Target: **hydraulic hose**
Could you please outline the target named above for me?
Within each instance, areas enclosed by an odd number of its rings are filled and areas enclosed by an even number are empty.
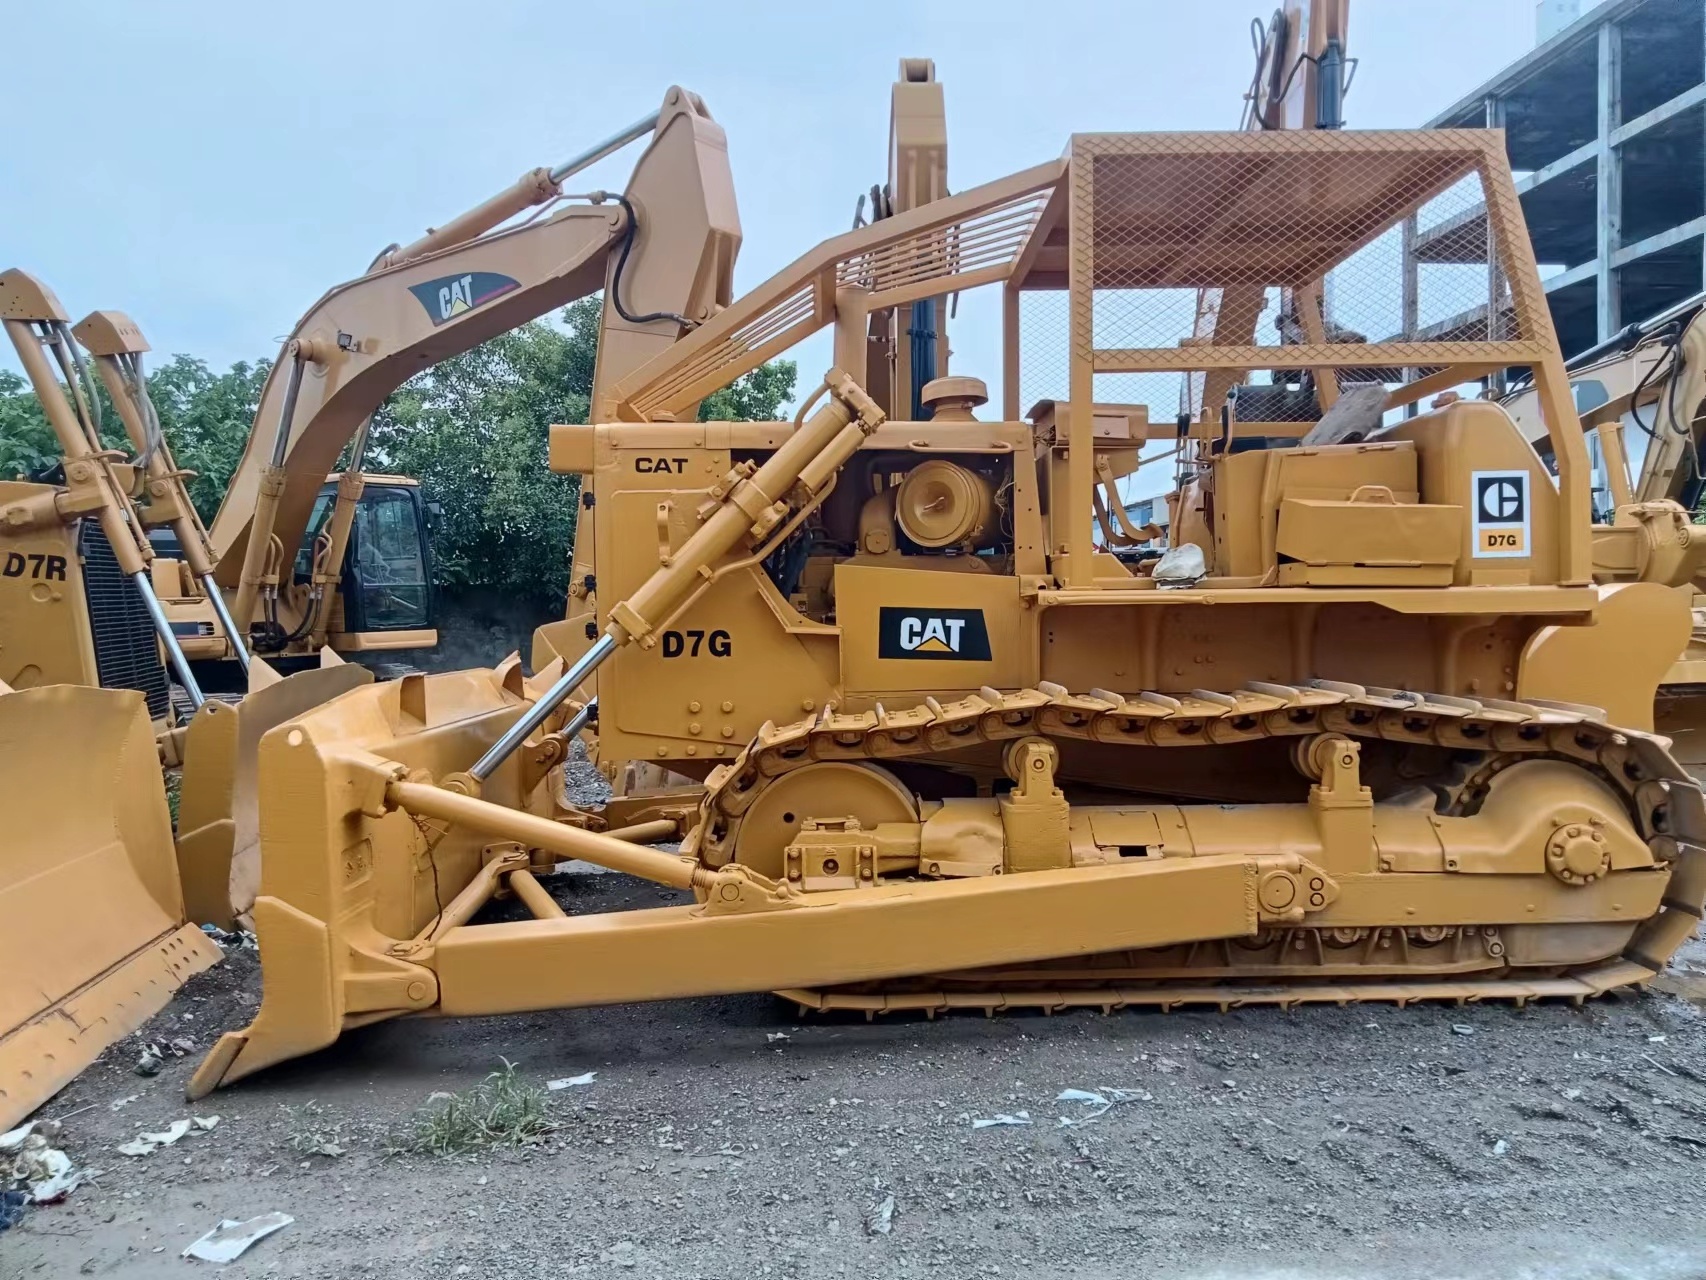
[[[622,207],[626,216],[626,224],[622,244],[613,274],[610,295],[613,306],[622,320],[630,324],[644,324],[662,320],[672,320],[686,328],[693,328],[695,322],[680,314],[662,311],[639,315],[630,314],[626,309],[622,300],[622,283],[626,267],[637,231],[637,217],[634,207],[625,195],[617,193],[612,196]]]

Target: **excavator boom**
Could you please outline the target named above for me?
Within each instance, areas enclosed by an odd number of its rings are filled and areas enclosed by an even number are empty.
[[[382,255],[372,272],[328,291],[299,322],[263,390],[256,425],[210,532],[220,585],[237,593],[236,616],[253,606],[264,559],[249,548],[257,522],[286,549],[299,544],[321,485],[360,426],[399,385],[425,368],[605,287],[607,320],[600,336],[599,376],[609,381],[674,342],[686,327],[706,319],[729,300],[739,228],[723,133],[694,94],[671,89],[624,195],[571,204],[560,183],[574,166],[537,171],[512,189],[409,248]],[[517,226],[492,228],[528,203],[545,207]],[[271,496],[275,513],[258,521]],[[610,143],[586,154],[606,155]]]

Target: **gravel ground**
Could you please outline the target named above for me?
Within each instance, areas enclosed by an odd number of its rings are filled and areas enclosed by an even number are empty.
[[[1706,1025],[1688,1000],[1656,992],[1583,1007],[1356,1008],[1157,1014],[798,1020],[791,1007],[765,995],[470,1020],[401,1020],[348,1034],[331,1050],[254,1077],[191,1108],[180,1095],[196,1056],[174,1059],[150,1080],[133,1075],[138,1039],[118,1045],[44,1111],[65,1120],[64,1147],[100,1178],[0,1236],[0,1277],[183,1276],[182,1248],[218,1221],[282,1209],[297,1221],[221,1271],[225,1277],[891,1276],[1166,1277],[1695,1277],[1706,1273]],[[385,1154],[432,1092],[468,1088],[507,1059],[533,1082],[596,1070],[595,1083],[547,1095],[556,1130],[539,1145],[454,1157]],[[239,950],[193,982],[140,1039],[192,1038],[198,1055],[219,1030],[246,1022],[260,991],[254,952]],[[618,876],[580,872],[552,877],[557,895],[579,911],[646,905],[673,896]],[[219,1126],[141,1159],[113,1150],[138,1131],[215,1112]],[[1109,1108],[1055,1099],[1064,1088],[1131,1090]],[[973,1128],[972,1120],[1023,1111],[1032,1123]]]

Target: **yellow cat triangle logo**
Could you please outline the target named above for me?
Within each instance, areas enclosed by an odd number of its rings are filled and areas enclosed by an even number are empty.
[[[932,637],[917,645],[915,651],[924,652],[934,652],[949,653],[953,652],[946,642],[939,638]]]

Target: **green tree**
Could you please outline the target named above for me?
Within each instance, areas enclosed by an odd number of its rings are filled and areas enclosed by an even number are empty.
[[[193,501],[205,520],[212,518],[243,452],[270,362],[240,363],[217,375],[201,360],[177,354],[148,374],[149,393],[179,466],[198,473],[188,486]],[[29,383],[18,374],[0,369],[0,477],[43,475],[59,460],[62,450]],[[130,445],[102,383],[94,386],[106,444],[130,452]]]
[[[795,361],[773,361],[763,365],[702,400],[698,417],[700,421],[768,421],[777,419],[784,405],[792,398],[796,387],[797,367]]]
[[[61,456],[58,443],[28,383],[22,376],[7,370],[0,370],[0,478],[7,479],[37,474],[53,464]]]
[[[148,392],[179,467],[197,473],[188,486],[191,499],[204,520],[210,523],[242,456],[272,361],[239,362],[223,373],[214,373],[203,360],[178,354],[147,374]]]

